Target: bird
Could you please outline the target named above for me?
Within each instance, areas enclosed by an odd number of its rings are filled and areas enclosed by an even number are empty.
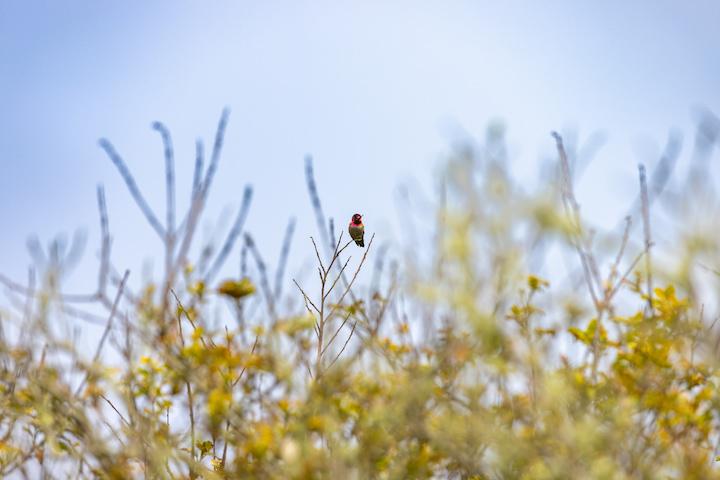
[[[362,215],[356,213],[353,215],[348,227],[348,231],[352,240],[354,240],[357,246],[364,247],[364,226],[362,222]]]

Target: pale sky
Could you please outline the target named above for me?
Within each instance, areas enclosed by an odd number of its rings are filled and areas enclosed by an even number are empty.
[[[255,197],[247,224],[270,263],[275,261],[287,218],[298,217],[294,256],[309,254],[307,238],[316,229],[303,178],[303,156],[312,153],[326,213],[345,225],[354,211],[364,213],[368,228],[387,242],[399,238],[396,185],[408,177],[428,186],[450,142],[462,132],[481,138],[488,122],[499,117],[506,123],[515,172],[536,179],[540,158],[554,152],[550,130],[573,128],[584,138],[601,130],[609,140],[577,187],[584,213],[600,224],[614,225],[635,193],[637,162],[654,163],[671,128],[679,128],[690,145],[694,108],[701,106],[720,113],[720,1],[579,2],[403,1],[388,2],[224,1],[198,2],[166,1],[54,1],[2,0],[0,8],[0,270],[22,280],[30,260],[24,243],[31,233],[47,241],[59,232],[88,231],[88,249],[72,283],[80,286],[95,268],[99,232],[95,199],[96,184],[105,184],[113,239],[113,263],[139,274],[144,260],[154,258],[156,274],[162,266],[155,236],[133,204],[115,169],[97,145],[99,137],[108,137],[128,164],[159,216],[164,217],[163,157],[160,140],[149,124],[160,119],[170,128],[175,143],[179,205],[187,205],[196,137],[210,144],[222,107],[232,108],[222,161],[208,210],[208,220],[217,220],[224,209],[238,207],[245,183],[254,185]]]

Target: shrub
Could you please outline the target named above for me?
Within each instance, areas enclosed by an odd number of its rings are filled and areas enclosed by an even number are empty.
[[[66,295],[60,285],[66,257],[56,243],[51,262],[25,285],[0,276],[12,303],[2,314],[0,403],[0,470],[3,476],[95,478],[535,478],[719,478],[714,462],[720,430],[716,334],[710,308],[718,299],[703,294],[698,265],[712,265],[717,253],[715,237],[684,229],[693,219],[681,217],[699,202],[712,209],[710,183],[692,167],[684,182],[670,175],[678,153],[673,142],[648,182],[641,166],[638,198],[619,234],[596,235],[583,220],[573,186],[577,156],[556,133],[556,180],[528,194],[513,181],[507,170],[502,129],[490,128],[484,146],[457,149],[439,175],[439,193],[433,217],[423,211],[426,235],[418,227],[412,252],[374,246],[376,232],[353,263],[346,249],[351,241],[324,218],[310,160],[306,164],[308,187],[321,231],[305,245],[317,261],[318,280],[300,282],[284,295],[295,301],[280,302],[294,224],[289,223],[273,286],[259,244],[246,232],[240,251],[243,268],[238,278],[216,278],[242,232],[253,191],[248,187],[234,224],[218,251],[205,246],[196,262],[190,259],[193,236],[218,166],[228,114],[222,115],[207,171],[199,142],[191,206],[179,223],[175,220],[173,151],[169,131],[160,123],[154,125],[164,141],[168,191],[166,220],[163,225],[145,201],[123,160],[108,141],[100,142],[166,249],[165,277],[133,293],[111,262],[109,221],[102,188],[98,192],[102,239],[98,289],[89,296]],[[684,222],[670,232],[677,245],[654,247],[649,214],[668,185],[685,194],[668,203]],[[81,303],[93,303],[107,310],[96,348],[90,351],[59,332],[59,322],[98,321]],[[709,114],[698,129],[694,166],[711,154],[719,123]],[[211,311],[218,303],[229,305],[234,317],[212,322]],[[372,283],[360,286],[357,272],[373,267]],[[558,259],[577,259],[567,273],[557,266]]]

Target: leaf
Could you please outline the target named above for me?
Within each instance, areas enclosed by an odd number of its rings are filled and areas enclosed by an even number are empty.
[[[238,281],[234,280],[227,280],[221,283],[217,290],[219,294],[232,298],[237,300],[255,293],[256,289],[250,279],[246,277]]]
[[[202,441],[198,440],[197,442],[196,440],[196,447],[200,450],[201,458],[205,456],[212,451],[213,445],[213,444],[210,440],[206,440]]]
[[[571,327],[567,330],[575,337],[575,339],[587,345],[588,345],[592,342],[591,341],[587,336],[585,332],[576,327]]]

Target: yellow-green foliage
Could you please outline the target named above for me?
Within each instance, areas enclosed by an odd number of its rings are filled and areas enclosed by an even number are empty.
[[[190,266],[171,289],[160,283],[146,286],[136,298],[123,300],[122,314],[116,314],[107,346],[98,359],[54,332],[57,310],[32,302],[14,337],[7,333],[0,344],[0,471],[4,475],[91,478],[403,479],[414,478],[513,479],[720,479],[715,462],[720,424],[720,393],[714,330],[688,277],[659,273],[648,279],[643,243],[618,237],[612,246],[628,251],[617,258],[593,247],[564,184],[529,196],[512,183],[501,162],[489,154],[463,154],[453,157],[441,176],[443,194],[433,218],[435,229],[425,253],[399,252],[400,265],[373,292],[356,282],[350,269],[336,286],[333,282],[343,263],[318,254],[320,279],[308,280],[286,295],[295,300],[284,311],[278,298],[270,309],[259,278],[249,277],[210,284]],[[567,273],[548,265],[542,277],[529,267],[536,245],[550,243],[573,265]],[[261,313],[246,318],[248,298],[258,302]],[[679,244],[668,258],[695,256]],[[369,241],[366,267],[378,252]],[[226,317],[217,323],[218,304]],[[492,129],[487,148],[497,141]]]

